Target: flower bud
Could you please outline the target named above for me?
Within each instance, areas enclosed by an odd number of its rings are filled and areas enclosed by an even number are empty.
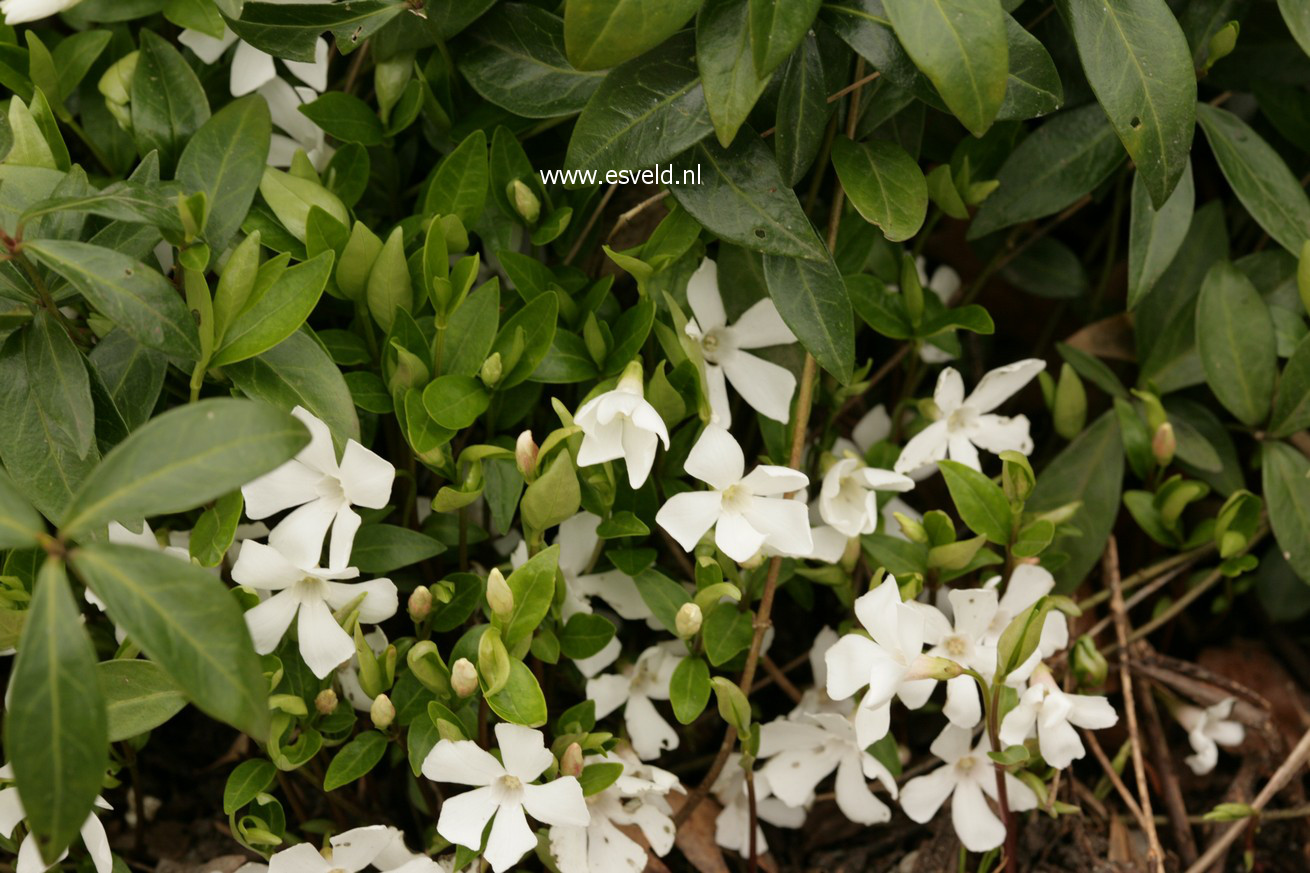
[[[416,622],[421,622],[430,614],[433,600],[431,591],[427,587],[421,586],[413,591],[409,597],[407,606],[410,617]]]
[[[580,777],[583,769],[583,755],[581,747],[577,742],[572,742],[566,749],[560,760],[560,776]]]
[[[516,179],[507,186],[506,195],[517,213],[527,224],[534,224],[540,216],[541,208],[541,202],[531,188],[521,180]]]
[[[944,681],[963,675],[963,668],[957,663],[949,659],[920,653],[911,664],[905,678],[908,680],[929,679]]]
[[[644,375],[641,361],[637,359],[629,363],[621,375],[617,386],[618,390],[633,394],[640,397],[644,395]]]
[[[1240,23],[1235,20],[1230,20],[1216,31],[1209,41],[1207,49],[1207,57],[1203,69],[1208,70],[1216,63],[1231,53],[1235,49],[1240,31]]]
[[[535,478],[535,471],[538,452],[538,447],[533,438],[530,430],[525,430],[517,438],[515,449],[515,456],[518,470],[530,484]]]
[[[1090,636],[1082,635],[1075,643],[1071,657],[1071,665],[1080,686],[1098,686],[1104,683],[1108,673],[1108,665],[1104,656],[1098,649]]]
[[[131,115],[129,106],[132,84],[140,54],[137,50],[126,55],[107,69],[98,82],[98,89],[104,98],[106,106],[121,128],[127,131],[132,130]]]
[[[395,719],[396,711],[394,706],[386,694],[380,694],[374,699],[370,709],[370,717],[374,726],[381,730],[390,726]]]
[[[326,688],[319,692],[315,699],[314,705],[318,713],[325,716],[330,715],[336,710],[339,702],[336,692],[331,688]]]
[[[1152,452],[1157,464],[1162,467],[1168,466],[1173,459],[1177,446],[1176,437],[1171,423],[1166,421],[1157,428],[1152,439]]]
[[[678,637],[688,639],[696,635],[701,629],[703,617],[701,608],[694,602],[687,602],[681,606],[676,615],[675,622],[675,627]]]
[[[479,681],[477,671],[473,663],[466,658],[460,658],[454,664],[451,670],[451,686],[459,698],[466,698],[478,691]]]
[[[514,596],[503,575],[498,568],[493,568],[488,577],[486,592],[487,602],[493,613],[502,620],[507,620],[514,610]]]
[[[503,367],[500,352],[493,352],[484,362],[479,371],[479,378],[488,389],[494,389],[501,379],[503,374]]]
[[[1086,420],[1087,410],[1087,399],[1085,389],[1077,374],[1069,364],[1065,363],[1062,367],[1055,391],[1053,414],[1053,423],[1058,434],[1066,439],[1071,440],[1081,432]]]

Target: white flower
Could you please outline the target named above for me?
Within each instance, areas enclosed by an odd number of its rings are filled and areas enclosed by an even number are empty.
[[[586,688],[586,697],[594,701],[596,718],[603,718],[622,706],[629,739],[638,757],[644,760],[656,758],[664,751],[678,747],[679,735],[658,711],[652,701],[669,699],[669,684],[674,670],[683,657],[684,646],[676,640],[648,648],[642,652],[634,663],[619,674],[605,674],[589,679]]]
[[[911,780],[901,788],[900,803],[907,816],[920,824],[930,821],[948,797],[953,795],[952,820],[956,832],[965,848],[972,852],[984,852],[999,847],[1005,840],[1005,826],[988,805],[984,795],[996,800],[996,770],[987,754],[985,737],[977,748],[971,749],[971,731],[948,724],[930,747],[932,753],[945,762],[946,766]],[[1008,804],[1012,811],[1025,811],[1036,808],[1037,798],[1033,791],[1008,772],[1004,777],[1006,781]]]
[[[848,538],[875,532],[878,525],[877,491],[905,492],[914,488],[914,481],[901,474],[866,466],[861,458],[850,456],[834,462],[825,475],[819,497],[820,512],[824,521]]]
[[[614,784],[586,799],[591,821],[586,827],[570,826],[554,826],[549,830],[550,849],[560,873],[617,873],[644,870],[648,859],[647,849],[623,831],[620,827],[637,827],[656,856],[665,856],[674,846],[675,830],[671,815],[672,810],[664,796],[671,790],[682,790],[675,775],[642,763],[629,754],[611,753],[588,762],[620,763],[625,771]]]
[[[178,41],[192,50],[203,63],[214,64],[234,42],[238,44],[230,65],[230,89],[232,96],[239,97],[255,91],[269,81],[277,77],[276,65],[272,56],[239,39],[235,33],[225,27],[223,35],[218,38],[196,30],[186,29],[178,36]],[[319,36],[315,44],[315,60],[311,62],[284,61],[289,70],[300,80],[318,92],[326,90],[328,69],[328,46],[326,40]],[[326,3],[332,0],[265,0],[274,3]]]
[[[394,615],[398,607],[398,593],[395,585],[388,578],[352,583],[337,581],[359,577],[357,568],[326,570],[312,565],[297,565],[275,547],[252,541],[245,544],[232,571],[233,581],[260,590],[277,592],[244,614],[258,654],[273,652],[298,612],[298,643],[302,657],[317,677],[324,678],[335,668],[352,657],[355,651],[354,642],[333,616],[333,610],[342,608],[362,595],[362,602],[358,605],[360,623],[375,624]]]
[[[855,822],[868,825],[888,821],[891,816],[890,809],[872,793],[866,779],[878,779],[894,799],[898,794],[894,776],[857,741],[854,725],[848,717],[833,713],[807,714],[797,719],[779,719],[761,727],[759,757],[769,759],[760,772],[765,773],[774,796],[793,807],[802,807],[812,799],[817,785],[835,769],[837,773],[835,788],[837,805],[845,816]]]
[[[583,437],[577,460],[579,466],[588,466],[622,458],[626,461],[629,482],[634,491],[644,484],[652,467],[659,441],[668,449],[669,438],[664,421],[652,405],[644,399],[641,364],[633,361],[624,372],[614,389],[591,399],[580,408],[573,420],[582,429]]]
[[[1000,727],[999,738],[1004,746],[1021,745],[1035,730],[1042,758],[1051,766],[1060,769],[1085,756],[1085,749],[1075,727],[1090,729],[1105,729],[1117,723],[1118,715],[1105,697],[1092,695],[1067,694],[1057,685],[1048,669],[1042,666],[1035,672],[1031,686],[1021,695],[1018,705],[1007,714]]]
[[[541,732],[509,723],[499,723],[494,727],[501,756],[500,761],[471,741],[438,740],[421,767],[424,777],[436,781],[475,786],[474,790],[444,799],[437,824],[437,832],[450,842],[476,850],[481,847],[483,831],[494,816],[484,857],[497,873],[510,867],[537,845],[537,839],[525,816],[525,811],[545,824],[584,827],[589,823],[589,813],[577,778],[565,776],[543,784],[532,784],[554,761]]]
[[[700,343],[702,354],[705,360],[710,404],[718,424],[727,427],[731,425],[731,414],[727,396],[725,377],[748,404],[764,416],[785,423],[789,420],[792,397],[796,386],[795,376],[787,369],[744,350],[796,343],[796,337],[782,320],[773,301],[765,298],[752,305],[733,325],[729,326],[717,278],[717,265],[707,257],[689,280],[686,297],[695,316],[686,326],[687,334]]]
[[[1233,698],[1227,698],[1205,709],[1185,704],[1178,705],[1172,714],[1188,732],[1188,740],[1195,754],[1184,759],[1196,775],[1203,775],[1212,771],[1218,763],[1218,745],[1231,746],[1239,745],[1245,738],[1245,729],[1239,722],[1228,720],[1235,702]]]
[[[894,467],[896,472],[907,473],[949,457],[976,470],[981,469],[977,447],[997,454],[1012,449],[1028,455],[1032,450],[1028,419],[1022,415],[1010,418],[993,414],[992,410],[1021,389],[1045,367],[1045,362],[1038,359],[1026,359],[991,371],[984,376],[969,396],[965,398],[962,378],[954,368],[947,367],[940,374],[933,397],[940,417],[911,439],[904,447]]]
[[[990,645],[996,645],[1004,631],[1014,618],[1053,590],[1055,582],[1051,573],[1040,565],[1021,563],[1014,568],[991,622],[986,638]],[[1025,682],[1040,661],[1065,648],[1068,644],[1068,625],[1066,615],[1056,610],[1048,613],[1044,622],[1037,649],[1029,659],[1006,678],[1007,685]],[[995,588],[1001,579],[998,575],[984,583],[984,588]]]
[[[684,464],[686,472],[711,486],[710,491],[688,491],[673,496],[657,511],[656,520],[686,551],[691,551],[710,528],[715,528],[715,544],[729,557],[740,563],[750,560],[766,543],[779,553],[808,554],[813,547],[806,507],[802,502],[784,499],[782,495],[808,486],[808,476],[783,466],[759,465],[748,475],[744,475],[745,461],[741,447],[723,427],[711,423],[701,435]]]
[[[923,706],[935,684],[919,675],[925,662],[920,659],[926,636],[925,605],[902,602],[896,579],[888,574],[881,585],[858,598],[854,605],[856,616],[873,639],[857,633],[846,634],[828,650],[826,657],[828,694],[834,700],[844,700],[868,685],[855,716],[855,727],[860,746],[866,747],[882,738],[888,730],[890,700],[897,695],[911,710]]]
[[[261,519],[293,507],[298,507],[275,526],[267,540],[295,564],[312,567],[318,563],[329,527],[331,531],[328,568],[339,569],[348,565],[355,534],[362,520],[350,507],[356,505],[377,509],[385,506],[390,495],[395,469],[391,464],[354,440],[348,441],[342,460],[338,463],[329,430],[320,419],[298,405],[292,412],[310,431],[311,441],[296,457],[269,473],[243,486],[246,514],[253,519]]]
[[[111,873],[113,866],[112,854],[104,827],[93,811],[83,823],[80,830],[83,842],[92,858],[96,873]],[[0,790],[0,834],[10,838],[16,827],[26,816],[17,788],[11,785]],[[36,841],[29,832],[19,846],[15,873],[41,873],[54,865],[46,865]],[[0,767],[0,780],[12,780],[14,777],[11,764]],[[97,797],[94,804],[97,808],[107,810],[113,809],[103,798]],[[55,863],[62,861],[68,854],[66,849]]]
[[[996,642],[989,635],[993,619],[997,611],[998,598],[994,589],[957,589],[949,591],[948,598],[952,608],[954,624],[927,622],[928,640],[932,645],[928,652],[930,656],[946,658],[989,679],[995,672],[997,655]],[[972,728],[982,720],[981,696],[976,682],[970,675],[961,675],[946,680],[947,698],[943,711],[951,723],[962,728]]]
[[[750,853],[750,814],[748,789],[738,753],[733,753],[728,759],[718,778],[712,787],[712,791],[723,807],[716,819],[715,839],[719,846],[736,852],[744,857]],[[799,828],[806,822],[806,809],[789,806],[773,795],[768,775],[760,770],[753,775],[757,819],[778,827]],[[763,830],[757,825],[755,831],[755,844],[757,853],[762,855],[768,848]]]
[[[66,10],[78,4],[82,0],[0,0],[0,11],[4,17],[4,23],[10,26],[42,19]]]
[[[312,102],[318,97],[318,92],[308,87],[291,85],[281,78],[275,77],[259,87],[258,93],[264,97],[269,107],[272,124],[283,133],[274,133],[271,138],[268,165],[285,169],[290,166],[297,151],[304,150],[314,168],[321,172],[325,169],[335,151],[326,141],[326,135],[320,126],[299,110],[300,105]]]
[[[340,833],[329,840],[329,849],[322,853],[310,843],[300,843],[274,854],[269,858],[268,873],[357,873],[373,863],[377,857],[394,839],[393,829],[380,825],[357,828]]]
[[[827,694],[827,670],[826,657],[828,650],[841,638],[832,628],[825,626],[818,632],[810,649],[808,658],[813,681],[813,685],[802,693],[802,699],[793,709],[788,717],[794,719],[813,713],[834,713],[846,715],[852,711],[854,704],[853,700],[835,701]]]

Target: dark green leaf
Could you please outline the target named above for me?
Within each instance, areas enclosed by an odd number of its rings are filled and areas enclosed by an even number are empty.
[[[1191,222],[1195,200],[1194,184],[1189,164],[1168,199],[1158,211],[1152,204],[1141,173],[1134,174],[1131,203],[1128,290],[1127,308],[1132,309],[1151,289],[1173,260],[1182,245]]]
[[[1279,547],[1297,574],[1303,580],[1310,584],[1310,462],[1296,450],[1280,442],[1268,441],[1262,447],[1263,488],[1269,511],[1269,519]]]
[[[1310,56],[1310,7],[1298,0],[1278,0],[1279,9],[1288,29],[1306,54]]]
[[[335,255],[330,251],[324,251],[308,261],[296,265],[282,272],[269,288],[238,315],[224,332],[223,343],[212,359],[211,366],[223,366],[259,355],[277,346],[299,329],[317,304],[331,274]]]
[[[465,376],[477,375],[483,363],[490,353],[496,336],[499,316],[499,282],[491,281],[471,293],[451,317],[446,333],[441,360],[437,362],[439,372],[452,375]]]
[[[97,676],[100,688],[106,702],[108,740],[112,743],[130,739],[167,722],[186,705],[186,697],[173,681],[154,661],[138,660],[112,660],[97,664]]]
[[[960,517],[974,532],[984,536],[993,543],[1005,545],[1009,542],[1013,520],[1009,502],[999,486],[981,473],[955,461],[944,460],[938,464]]]
[[[235,100],[222,108],[203,124],[186,145],[178,162],[176,178],[187,192],[203,192],[207,195],[208,217],[205,228],[205,237],[214,251],[223,251],[245,219],[262,177],[271,142],[271,122],[268,105],[261,95],[254,94]]]
[[[900,242],[913,237],[923,224],[927,211],[928,197],[926,180],[914,159],[899,146],[890,142],[875,140],[857,144],[843,137],[833,141],[832,160],[843,187],[852,204],[866,220],[880,228],[889,241]]]
[[[61,325],[45,312],[41,310],[24,336],[24,350],[29,384],[33,386],[33,395],[43,419],[48,422],[59,444],[71,450],[80,458],[86,457],[94,440],[94,410],[88,376],[81,354]]]
[[[245,2],[239,19],[228,19],[229,26],[242,40],[272,55],[289,60],[310,63],[315,62],[315,45],[322,32],[329,30],[334,34],[338,51],[342,54],[349,54],[393,18],[410,8],[406,0],[350,0],[350,2],[321,4],[316,3],[286,4],[266,2]]]
[[[767,74],[756,70],[750,43],[751,35],[749,0],[704,0],[696,21],[696,59],[702,82],[707,106],[719,143],[726,147],[731,143],[769,81]]]
[[[342,142],[358,143],[364,146],[375,146],[381,144],[383,137],[383,125],[377,114],[360,98],[339,91],[329,91],[311,102],[298,105],[298,110],[329,134]]]
[[[679,609],[692,599],[684,587],[656,569],[647,568],[635,575],[634,581],[640,595],[655,617],[669,632],[676,632],[676,616]]]
[[[784,69],[776,116],[775,153],[783,181],[789,186],[795,185],[810,168],[820,147],[825,125],[830,112],[823,63],[817,38],[807,35]]]
[[[0,549],[26,548],[38,545],[38,538],[45,533],[44,523],[39,514],[21,494],[8,474],[0,468]]]
[[[602,616],[591,613],[577,613],[568,620],[559,638],[561,652],[570,659],[577,660],[595,656],[614,638],[615,628],[612,622]]]
[[[998,120],[1021,120],[1043,116],[1058,109],[1064,101],[1063,87],[1056,67],[1043,44],[1007,13],[1005,17],[1005,30],[1008,43],[1009,69],[1005,96],[997,115]]]
[[[373,574],[386,573],[421,562],[445,551],[443,543],[420,532],[393,525],[380,523],[362,526],[357,533],[351,553],[351,564],[359,568],[361,572]]]
[[[703,712],[709,701],[711,691],[709,667],[703,659],[698,657],[689,657],[681,660],[675,668],[670,681],[670,700],[676,717],[681,724],[690,724]]]
[[[1310,337],[1305,337],[1284,367],[1278,386],[1278,391],[1270,426],[1271,435],[1275,437],[1285,437],[1310,426]]]
[[[324,791],[331,791],[356,780],[371,771],[381,760],[387,749],[387,737],[379,731],[373,730],[359,734],[341,749],[334,757],[327,769],[323,784]]]
[[[140,155],[158,150],[162,172],[171,173],[186,142],[210,117],[209,105],[200,81],[180,53],[166,40],[152,31],[142,29],[139,58],[132,79],[130,104],[133,135]]]
[[[568,57],[576,68],[583,70],[601,70],[615,66],[645,53],[670,37],[688,21],[700,5],[701,0],[569,0],[565,3],[564,34]]]
[[[704,620],[702,634],[706,654],[711,664],[717,667],[721,666],[738,654],[750,647],[753,636],[753,613],[741,610],[735,604],[723,603],[712,608]]]
[[[749,21],[750,45],[755,69],[761,77],[767,76],[784,63],[805,37],[813,22],[821,4],[821,0],[795,0],[791,2],[777,2],[773,0],[749,0]]]
[[[783,320],[819,364],[843,383],[850,379],[854,363],[854,321],[845,285],[832,260],[812,261],[769,254],[764,257],[764,272],[770,296],[774,301]]]
[[[1196,307],[1196,344],[1209,386],[1221,403],[1242,422],[1254,426],[1264,421],[1269,413],[1277,370],[1277,356],[1273,325],[1268,307],[1248,278],[1228,261],[1221,261],[1211,267],[1201,288]]]

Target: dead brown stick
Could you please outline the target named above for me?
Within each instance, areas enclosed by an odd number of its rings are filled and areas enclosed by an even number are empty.
[[[777,685],[791,698],[794,703],[800,703],[803,695],[797,687],[789,680],[784,671],[766,655],[762,655],[760,661],[765,670]],[[753,687],[760,687],[758,683]]]
[[[1163,797],[1177,848],[1184,864],[1191,864],[1197,859],[1198,851],[1177,775],[1174,769],[1174,762],[1150,685],[1146,684],[1141,697],[1142,708],[1145,713],[1148,738],[1156,766],[1156,770],[1160,777]]]
[[[1089,729],[1082,732],[1086,743],[1102,767],[1107,777],[1120,796],[1129,811],[1137,821],[1140,829],[1145,830],[1145,819],[1139,805],[1114,767],[1113,763],[1108,757],[1100,745],[1094,734]]]

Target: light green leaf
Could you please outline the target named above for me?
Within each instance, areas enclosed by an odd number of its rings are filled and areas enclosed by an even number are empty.
[[[137,736],[165,723],[185,707],[186,699],[183,693],[159,665],[151,661],[119,659],[96,664],[99,685],[106,702],[109,742],[119,742]]]
[[[1310,426],[1310,336],[1306,336],[1298,345],[1292,356],[1288,359],[1278,383],[1278,391],[1270,426],[1271,435],[1275,437],[1285,437]]]
[[[499,691],[486,697],[487,704],[497,716],[512,723],[532,727],[540,727],[547,721],[548,713],[546,702],[540,687],[531,670],[520,659],[511,659],[508,681]]]
[[[37,545],[39,537],[45,533],[44,523],[40,515],[22,495],[8,473],[0,468],[0,549],[28,548]]]
[[[696,12],[702,0],[568,0],[565,4],[564,33],[567,56],[578,70],[600,70],[612,67],[643,54],[677,32]]]
[[[750,647],[754,635],[753,624],[753,615],[749,610],[743,611],[736,604],[722,603],[712,608],[704,620],[702,635],[706,655],[713,666],[720,667],[737,655]]]
[[[1013,519],[1008,500],[1000,487],[981,473],[955,461],[944,460],[938,464],[960,517],[969,528],[995,544],[1004,545],[1009,543]]]
[[[711,690],[709,667],[703,659],[698,657],[688,657],[679,661],[673,672],[670,683],[670,700],[676,717],[681,724],[690,724],[703,712],[709,701]]]
[[[560,451],[541,475],[525,489],[520,511],[521,519],[525,525],[535,531],[542,531],[559,524],[576,514],[580,506],[581,494],[574,465],[569,451],[565,449]]]
[[[508,367],[497,386],[498,390],[508,389],[528,379],[548,352],[554,338],[558,308],[557,297],[553,294],[543,294],[535,298],[507,320],[500,330],[492,346],[491,353],[501,353],[502,362],[507,362],[511,348],[516,345],[515,337],[521,331],[523,339],[522,350],[512,368]]]
[[[889,241],[898,242],[911,238],[919,231],[926,217],[928,201],[927,184],[922,172],[913,158],[896,143],[875,140],[859,143],[841,137],[833,141],[832,161],[846,194],[859,213],[869,222],[879,227]]]
[[[1249,279],[1228,261],[1220,261],[1210,268],[1200,290],[1196,311],[1196,344],[1209,386],[1221,403],[1242,422],[1254,426],[1264,421],[1269,413],[1277,370],[1277,355],[1273,324],[1268,307]]]
[[[381,760],[386,751],[388,742],[384,734],[375,730],[361,732],[338,752],[328,766],[323,783],[323,791],[331,791],[350,783],[370,772]]]
[[[187,143],[178,161],[176,179],[188,193],[202,192],[206,194],[209,211],[204,236],[215,253],[224,250],[246,217],[262,177],[271,142],[271,120],[267,103],[261,95],[253,94],[231,102],[217,112],[197,130]]]
[[[299,329],[316,306],[331,274],[334,254],[329,250],[282,272],[276,280],[258,299],[248,302],[245,309],[235,318],[224,333],[223,343],[211,361],[211,367],[220,367],[259,355],[277,346]]]
[[[277,769],[272,762],[264,758],[252,758],[242,762],[230,773],[225,785],[223,800],[223,814],[231,815],[252,801],[271,786],[276,779]]]
[[[1299,0],[1278,0],[1278,6],[1288,29],[1306,54],[1310,56],[1310,6]]]
[[[423,394],[424,405],[435,422],[444,427],[457,430],[470,426],[486,410],[490,400],[488,392],[478,379],[468,376],[447,375],[438,377],[425,388]]]

